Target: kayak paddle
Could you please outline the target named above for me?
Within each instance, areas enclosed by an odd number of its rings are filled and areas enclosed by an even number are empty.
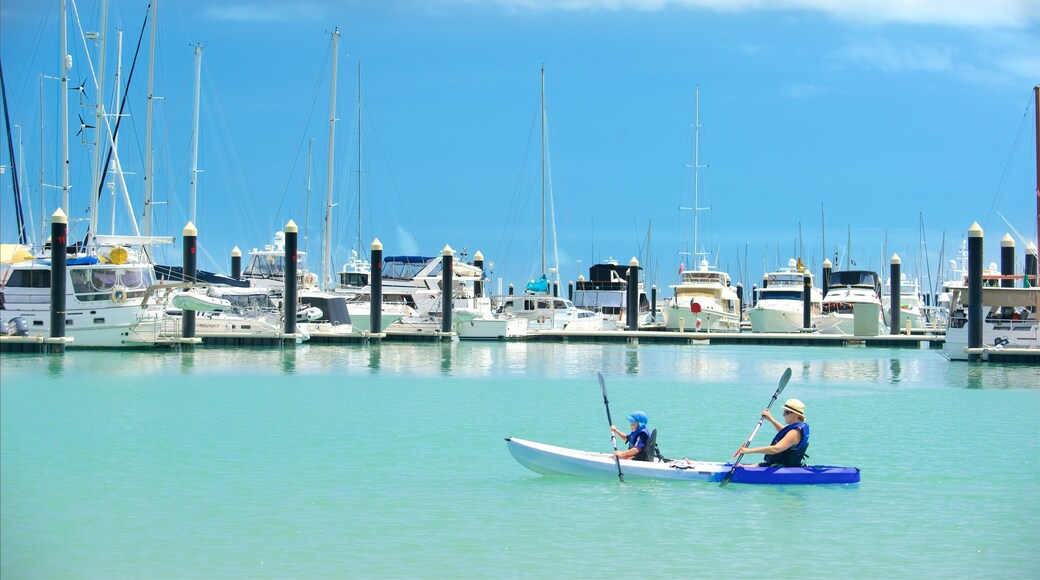
[[[764,421],[765,417],[762,415],[747,441],[742,445],[734,455],[735,459],[731,469],[724,477],[720,484],[720,487],[725,486],[732,478],[743,455],[740,450],[750,445]],[[792,374],[791,368],[787,368],[780,379],[778,387],[767,406],[767,410],[771,408],[789,381]]]
[[[597,374],[602,393],[608,419],[608,423],[613,428],[613,423],[611,418],[605,382],[601,373],[597,372]],[[617,467],[619,480],[623,483],[624,481],[619,458],[616,454],[617,449],[616,438],[612,428],[611,431],[611,438],[615,454],[614,456]]]

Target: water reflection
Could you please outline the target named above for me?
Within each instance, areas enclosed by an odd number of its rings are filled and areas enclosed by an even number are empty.
[[[900,383],[901,366],[901,362],[899,358],[894,358],[889,360],[889,370],[891,378],[891,383]]]
[[[64,372],[65,356],[59,355],[46,356],[46,362],[47,374],[52,377],[59,378],[63,376]]]
[[[373,371],[380,371],[381,355],[382,352],[380,344],[369,345],[368,352],[369,359],[368,362],[368,368]]]
[[[455,343],[451,342],[441,342],[441,360],[440,367],[443,373],[449,374],[452,369],[452,355]]]
[[[280,347],[283,371],[287,374],[293,374],[296,370],[296,365],[297,349],[296,345],[288,345]]]

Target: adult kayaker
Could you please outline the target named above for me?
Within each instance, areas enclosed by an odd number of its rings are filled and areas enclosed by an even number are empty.
[[[641,411],[635,411],[625,419],[630,422],[631,433],[626,434],[613,425],[611,425],[611,431],[618,436],[624,438],[628,444],[628,449],[614,452],[620,459],[632,459],[638,455],[645,447],[650,436],[647,426],[648,418],[645,412]]]
[[[770,466],[791,467],[803,465],[809,441],[809,426],[805,421],[805,404],[797,399],[788,399],[783,406],[783,417],[786,424],[782,424],[772,417],[768,408],[762,412],[762,417],[768,420],[777,429],[777,434],[773,439],[771,445],[762,447],[743,447],[739,453],[765,453],[764,461],[759,466]]]

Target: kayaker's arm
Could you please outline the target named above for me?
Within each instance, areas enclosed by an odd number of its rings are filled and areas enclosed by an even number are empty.
[[[768,408],[762,412],[761,416],[769,421],[775,428],[778,432],[784,428],[784,425],[782,424],[774,418],[772,416]]]
[[[614,452],[619,458],[624,459],[630,459],[636,456],[640,451],[639,447],[635,447],[625,450],[619,450]]]
[[[784,436],[785,437],[775,444],[767,446],[751,448],[747,447],[741,449],[741,453],[747,454],[750,453],[761,453],[769,455],[774,455],[782,452],[798,444],[801,438],[801,432],[797,429],[793,429]]]

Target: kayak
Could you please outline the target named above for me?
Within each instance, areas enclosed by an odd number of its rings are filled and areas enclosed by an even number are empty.
[[[590,451],[577,450],[511,437],[506,439],[508,450],[519,464],[535,472],[545,475],[564,475],[608,478],[617,477],[618,469],[612,454]],[[738,466],[731,479],[731,483],[804,485],[827,484],[848,484],[860,482],[860,469],[853,467],[823,466],[783,467]],[[619,461],[625,479],[645,479],[720,482],[733,467],[732,463],[711,462],[687,460],[645,462],[623,459]]]

